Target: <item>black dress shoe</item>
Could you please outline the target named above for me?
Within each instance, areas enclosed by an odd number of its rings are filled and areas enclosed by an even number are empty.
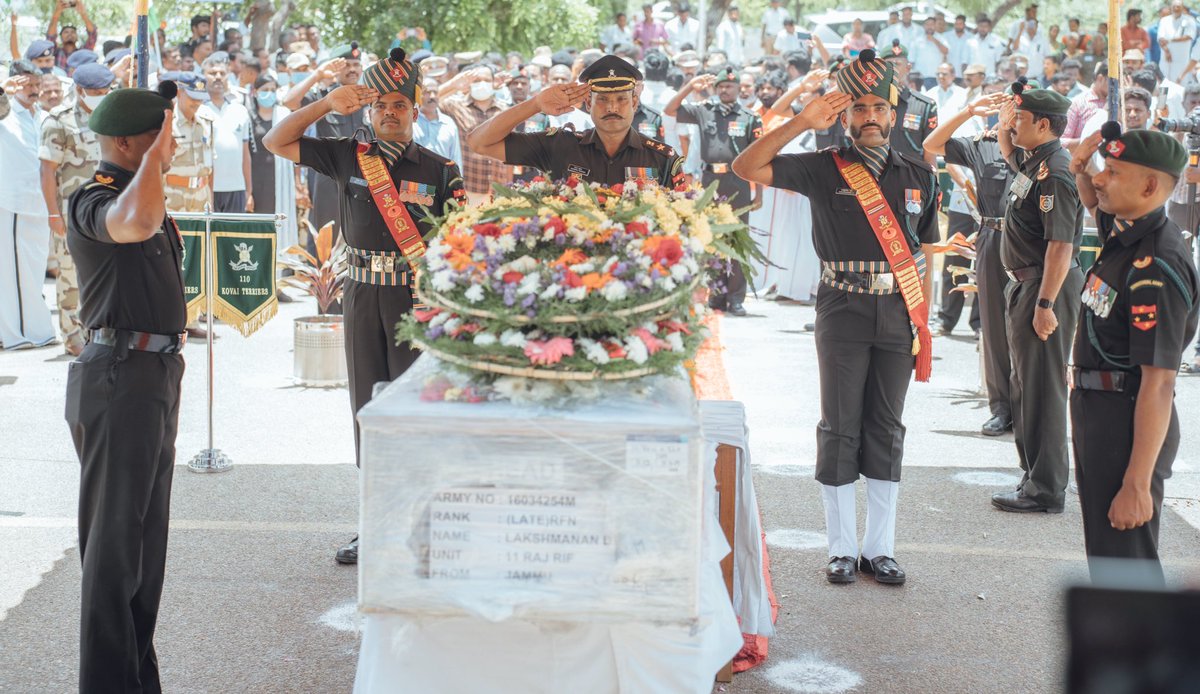
[[[827,580],[831,583],[851,583],[856,581],[855,562],[852,557],[832,557],[829,562],[826,569]]]
[[[1011,419],[1005,418],[998,416],[994,416],[981,426],[981,434],[988,436],[1000,436],[1012,429],[1012,423]]]
[[[348,565],[352,565],[357,564],[358,558],[358,537],[356,536],[349,544],[339,549],[335,555],[335,559],[339,564]]]
[[[894,558],[882,556],[871,559],[860,557],[859,562],[859,570],[866,574],[871,574],[878,583],[898,585],[904,584],[906,580],[906,575],[904,571],[898,564]]]
[[[999,493],[992,495],[992,505],[999,509],[1007,512],[1026,513],[1036,513],[1041,512],[1057,514],[1063,513],[1065,506],[1061,503],[1054,505],[1047,505],[1027,496],[1023,490]]]
[[[737,317],[744,317],[747,315],[747,311],[742,304],[735,304],[730,306],[726,312],[728,316],[729,315]]]
[[[722,297],[714,296],[709,298],[708,304],[709,308],[714,310],[723,311],[727,310],[727,301]]]

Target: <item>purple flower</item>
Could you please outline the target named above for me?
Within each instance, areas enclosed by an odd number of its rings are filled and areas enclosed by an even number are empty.
[[[444,335],[444,327],[441,325],[430,327],[426,332],[426,337],[432,340],[440,338]]]
[[[535,294],[529,294],[522,300],[521,304],[523,308],[531,308],[534,304],[537,298]]]
[[[514,305],[516,301],[516,285],[510,284],[505,286],[503,296],[503,301],[505,305],[510,307]]]

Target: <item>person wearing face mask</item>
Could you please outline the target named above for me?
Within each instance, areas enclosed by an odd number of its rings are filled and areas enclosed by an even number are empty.
[[[43,346],[55,342],[55,331],[41,291],[47,265],[50,241],[46,207],[38,188],[39,172],[38,150],[39,134],[37,103],[42,73],[29,61],[21,60],[14,63],[0,93],[0,161],[4,166],[5,185],[0,187],[0,345],[5,349]]]
[[[56,291],[59,310],[59,324],[66,352],[76,356],[82,351],[85,341],[78,315],[78,285],[74,262],[67,248],[63,202],[82,185],[90,181],[100,160],[99,140],[88,124],[91,113],[110,90],[115,76],[106,66],[96,63],[89,63],[74,70],[75,103],[63,105],[51,111],[43,123],[38,154],[41,164],[41,191],[48,213],[49,226],[52,232],[53,254],[58,263],[59,273],[56,279]]]
[[[417,258],[425,252],[423,237],[431,234],[432,222],[428,214],[441,215],[460,206],[466,196],[457,164],[413,142],[413,127],[421,100],[420,74],[401,48],[392,48],[388,57],[372,65],[364,74],[363,85],[344,85],[278,122],[264,139],[264,146],[277,155],[319,171],[338,187],[340,230],[348,246],[348,274],[344,294],[346,353],[352,414],[370,400],[375,383],[392,381],[406,371],[419,354],[407,343],[396,344],[394,325],[413,309],[413,268],[405,258]],[[373,135],[365,138],[305,138],[306,128],[333,111],[346,117],[369,105]],[[335,553],[338,564],[357,564],[358,537]],[[355,442],[358,449],[358,428],[355,424]]]
[[[296,167],[290,160],[272,154],[263,144],[263,140],[272,127],[290,112],[278,102],[279,85],[268,75],[260,75],[251,86],[250,99],[254,106],[251,112],[251,124],[252,138],[249,143],[251,158],[251,192],[256,213],[265,214],[283,213],[287,215],[278,232],[278,248],[287,248],[298,243],[298,228],[295,215],[297,194]]]
[[[679,124],[696,124],[699,128],[699,143],[703,165],[703,185],[718,182],[718,195],[730,198],[735,209],[761,204],[761,188],[751,200],[751,184],[731,171],[731,161],[762,135],[763,127],[761,118],[739,104],[737,98],[740,88],[739,75],[732,67],[726,66],[714,74],[699,75],[688,82],[664,109],[664,115],[676,118]],[[729,272],[724,275],[725,291],[713,295],[709,303],[712,308],[725,311],[732,316],[747,316],[743,306],[747,285],[743,267],[734,261]],[[716,96],[700,103],[684,103],[693,91],[715,88]],[[748,211],[742,215],[742,222],[748,222]]]
[[[478,64],[468,67],[439,88],[439,101],[442,111],[453,119],[458,127],[461,141],[467,144],[463,149],[463,172],[466,190],[474,203],[490,194],[493,181],[506,185],[512,181],[513,168],[480,153],[471,145],[470,134],[480,124],[502,112],[502,108],[494,99],[494,69],[488,65]]]

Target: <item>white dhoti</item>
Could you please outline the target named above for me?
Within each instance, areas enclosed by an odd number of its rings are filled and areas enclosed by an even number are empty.
[[[826,519],[829,556],[856,558],[860,555],[871,560],[881,556],[895,558],[895,528],[899,482],[866,478],[868,509],[861,553],[858,548],[855,484],[837,486],[821,485]]]
[[[45,215],[19,214],[0,206],[0,345],[5,349],[45,345],[55,341],[56,335],[51,318],[51,313],[43,294],[45,276],[49,254],[51,233]]]

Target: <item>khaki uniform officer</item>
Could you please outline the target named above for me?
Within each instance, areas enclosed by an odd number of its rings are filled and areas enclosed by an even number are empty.
[[[166,72],[160,79],[175,81],[180,89],[174,116],[173,132],[176,143],[176,153],[165,181],[168,209],[173,212],[203,212],[206,204],[210,204],[212,195],[213,151],[213,122],[209,114],[199,110],[200,105],[210,100],[204,77],[188,72]]]

